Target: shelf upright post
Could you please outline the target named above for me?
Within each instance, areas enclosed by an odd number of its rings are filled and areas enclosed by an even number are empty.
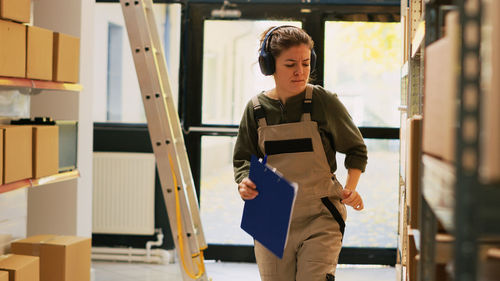
[[[480,54],[482,5],[480,0],[457,0],[460,14],[460,67],[458,94],[459,105],[458,110],[458,127],[456,131],[456,168],[457,176],[456,180],[455,229],[456,242],[455,247],[455,281],[476,281],[478,261],[477,226],[478,220],[477,215],[479,183],[478,179],[479,149],[479,137],[480,125],[479,116],[481,100],[480,76],[481,64]],[[465,102],[471,100],[475,102]]]

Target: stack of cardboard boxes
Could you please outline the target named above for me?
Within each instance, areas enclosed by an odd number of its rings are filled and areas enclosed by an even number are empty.
[[[44,80],[50,80],[58,82],[62,82],[77,83],[79,74],[79,38],[38,27],[26,25],[30,20],[30,12],[31,0],[0,0],[0,42],[0,76]]]
[[[425,50],[423,115],[422,134],[422,146],[424,169],[423,173],[427,174],[422,183],[429,204],[436,209],[442,208],[444,216],[437,213],[438,218],[443,225],[448,226],[455,223],[446,219],[453,208],[450,206],[455,199],[453,186],[455,178],[454,164],[455,160],[458,117],[457,113],[458,103],[459,60],[460,30],[459,15],[458,11],[452,11],[447,13],[445,17],[444,36],[427,46]],[[451,248],[452,240],[440,225],[436,239],[436,247],[435,268],[436,280],[449,280],[449,275],[445,268],[453,258]],[[440,179],[444,182],[428,182],[433,179]],[[439,198],[448,198],[444,202]],[[433,177],[436,172],[441,175]],[[444,178],[448,179],[445,184]],[[445,175],[444,171],[448,171]]]
[[[0,52],[0,77],[26,78],[28,79],[72,83],[78,82],[79,70],[79,38],[38,27],[28,25],[31,17],[31,0],[0,0]],[[0,184],[6,184],[26,179],[43,177],[57,174],[59,170],[58,126],[0,126]]]
[[[59,134],[57,126],[21,126],[8,125],[4,126],[0,126],[0,181],[3,185],[26,179],[43,177],[57,174],[59,170]]]
[[[471,161],[471,165],[478,166],[483,183],[500,183],[500,113],[498,109],[500,105],[500,35],[500,1],[487,0],[483,1],[484,11],[481,39],[481,81],[483,93],[476,93],[474,89],[464,89],[464,100],[459,101],[457,95],[460,63],[459,59],[460,31],[459,16],[458,12],[449,12],[446,18],[445,36],[426,47],[424,110],[423,141],[423,149],[425,153],[453,166],[455,162],[456,145],[455,140],[459,134],[465,139],[473,139],[478,129],[471,120],[466,120],[463,128],[458,132],[458,116],[456,111],[461,102],[465,109],[475,107],[478,95],[482,95],[481,113],[480,144],[480,163],[470,158],[461,159],[466,166]],[[474,73],[479,70],[479,66],[466,62],[466,73]]]
[[[407,221],[406,242],[405,252],[408,281],[417,280],[418,254],[416,246],[417,242],[412,231],[418,229],[419,217],[419,199],[420,194],[419,181],[421,172],[420,169],[421,142],[422,137],[421,132],[422,120],[422,116],[418,115],[415,115],[407,120],[406,131],[406,144],[407,148],[406,163],[406,203],[407,215],[404,217]]]
[[[39,235],[16,241],[11,244],[11,248],[12,254],[0,256],[0,281],[90,281],[91,252],[91,242],[90,238],[77,237],[73,236]]]
[[[425,67],[425,81],[423,135],[423,152],[450,164],[455,161],[455,143],[457,123],[457,88],[459,60],[459,17],[458,12],[450,12],[446,18],[446,35],[442,38],[431,44],[426,48]]]

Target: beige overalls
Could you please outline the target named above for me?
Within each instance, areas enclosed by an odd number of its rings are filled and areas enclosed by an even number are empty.
[[[293,211],[289,234],[283,257],[279,259],[260,243],[255,240],[255,254],[262,281],[333,281],[339,254],[341,249],[346,217],[346,207],[340,202],[341,198],[342,187],[330,170],[319,133],[317,123],[311,120],[312,96],[313,87],[307,84],[304,102],[304,111],[300,122],[267,126],[265,115],[257,97],[253,97],[254,112],[259,124],[258,131],[258,140],[260,149],[268,156],[267,164],[274,167],[290,181],[298,183],[299,187],[297,196]]]

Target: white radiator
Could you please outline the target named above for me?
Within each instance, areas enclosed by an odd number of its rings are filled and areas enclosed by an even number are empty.
[[[154,227],[155,183],[155,161],[154,154],[150,153],[125,153],[93,152],[93,233],[106,234],[123,234],[146,235],[153,235],[155,231]]]

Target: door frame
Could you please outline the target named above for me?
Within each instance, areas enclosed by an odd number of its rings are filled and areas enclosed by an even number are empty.
[[[183,6],[182,20],[181,57],[181,64],[179,86],[180,92],[179,107],[180,115],[186,135],[186,144],[198,197],[200,201],[201,143],[202,136],[237,136],[238,126],[231,125],[202,124],[202,97],[204,20],[211,20],[211,10],[220,8],[220,3],[209,3],[202,1],[195,3],[189,2]],[[315,43],[315,50],[318,57],[315,71],[316,75],[315,84],[323,85],[325,20],[343,20],[350,19],[352,15],[365,15],[368,21],[379,21],[383,19],[399,22],[400,5],[368,5],[364,6],[354,5],[312,4],[294,3],[290,4],[276,3],[253,3],[242,3],[238,2],[237,7],[242,13],[242,20],[263,20],[268,19],[301,21],[303,29],[310,34]],[[339,258],[339,263],[348,264],[368,264],[395,265],[397,248],[368,248],[344,247]],[[253,246],[241,245],[228,245],[210,244],[205,253],[207,259],[241,262],[255,262]],[[399,128],[368,127],[360,128],[364,138],[383,139],[399,139]]]

